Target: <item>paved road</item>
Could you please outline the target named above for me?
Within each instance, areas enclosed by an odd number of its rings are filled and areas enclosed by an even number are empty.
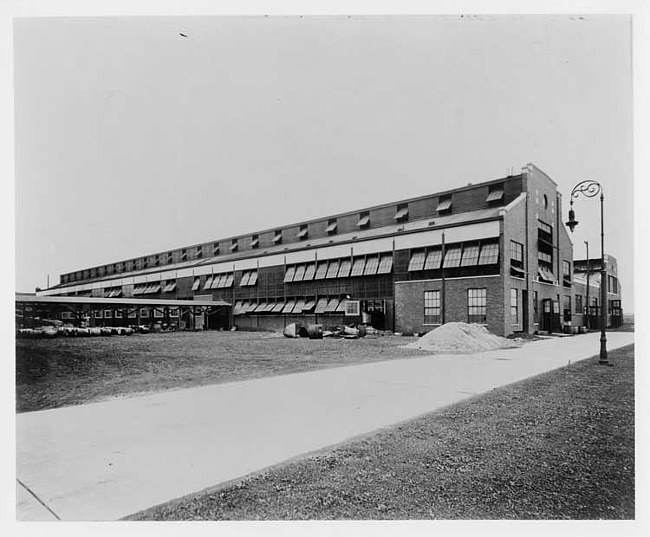
[[[593,356],[599,349],[599,333],[563,338],[556,338],[527,343],[522,348],[469,355],[419,357],[174,391],[17,415],[18,469],[18,517],[23,520],[115,520],[151,506],[231,480],[288,459],[411,418],[486,391]],[[634,333],[613,332],[608,334],[609,350],[633,343]]]

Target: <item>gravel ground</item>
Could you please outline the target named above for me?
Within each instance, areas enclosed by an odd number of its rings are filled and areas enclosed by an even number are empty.
[[[610,352],[614,367],[598,366],[596,357],[499,389],[330,450],[277,467],[221,489],[177,500],[128,518],[138,520],[250,520],[313,519],[634,519],[634,346]]]
[[[324,339],[320,340],[288,339],[275,334],[255,332],[211,332],[185,332],[89,338],[63,338],[36,340],[16,339],[16,409],[19,413],[79,404],[120,396],[236,381],[348,365],[427,355],[422,351],[400,348],[415,338],[391,336],[365,338],[356,340]]]

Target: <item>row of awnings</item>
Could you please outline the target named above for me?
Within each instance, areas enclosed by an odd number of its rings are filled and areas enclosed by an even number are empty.
[[[345,312],[346,308],[347,299],[338,297],[322,297],[318,299],[304,298],[283,299],[271,301],[246,301],[240,300],[236,301],[233,307],[233,314],[236,315],[268,313],[275,314],[295,314],[312,313],[316,314]]]
[[[112,288],[109,288],[104,291],[104,297],[107,298],[117,298],[121,296],[122,294],[122,288],[120,287],[116,287]]]
[[[226,288],[232,287],[234,280],[234,273],[223,273],[221,274],[217,274],[211,275],[207,278],[203,287],[203,290]],[[200,284],[199,278],[196,278],[192,289],[197,291]]]
[[[162,292],[164,293],[171,292],[175,290],[177,285],[175,280],[171,280],[164,283],[164,286],[161,282],[147,283],[134,286],[133,295],[139,295],[154,294]]]
[[[499,242],[488,242],[481,244],[459,244],[451,245],[445,248],[444,260],[440,246],[429,250],[416,250],[412,252],[408,268],[408,271],[433,270],[444,268],[451,268],[482,265],[490,265],[498,263],[499,259]]]
[[[384,254],[380,255],[365,256],[337,259],[303,264],[289,265],[286,270],[284,279],[284,283],[296,282],[335,278],[342,278],[346,277],[384,274],[388,274],[392,271],[393,263],[393,258],[392,254]]]

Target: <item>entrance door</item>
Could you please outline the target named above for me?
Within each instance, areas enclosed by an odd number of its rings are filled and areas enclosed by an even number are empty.
[[[552,299],[542,299],[542,313],[540,321],[540,331],[552,332],[552,315],[553,317]]]
[[[528,333],[529,331],[529,315],[528,294],[528,290],[522,290],[522,302],[521,306],[522,310],[522,328],[523,332]]]

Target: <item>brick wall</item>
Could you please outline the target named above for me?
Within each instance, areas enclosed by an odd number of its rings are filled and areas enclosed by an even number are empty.
[[[488,329],[499,335],[505,335],[503,319],[504,315],[503,286],[501,276],[491,276],[445,280],[445,322],[468,322],[467,289],[472,288],[487,288],[487,315]],[[400,282],[395,284],[395,331],[410,335],[414,333],[426,331],[436,327],[433,325],[424,325],[424,292],[432,290],[442,290],[442,280],[424,280],[420,281]]]

